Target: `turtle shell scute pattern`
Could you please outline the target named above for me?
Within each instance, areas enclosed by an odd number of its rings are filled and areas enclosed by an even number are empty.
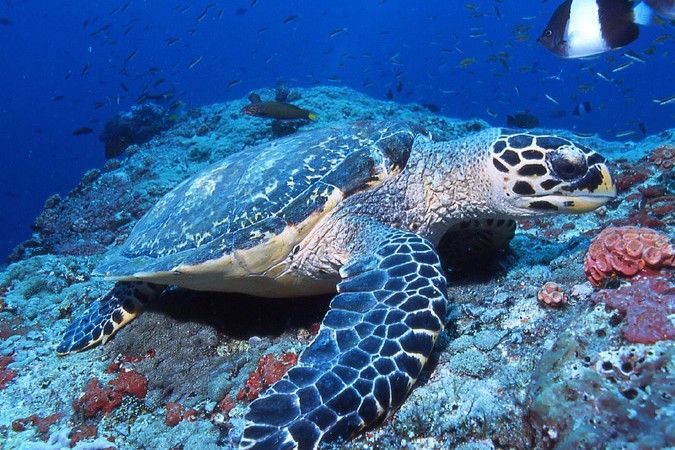
[[[135,260],[136,270],[151,271],[169,270],[181,264],[194,264],[218,258],[235,250],[249,248],[264,242],[277,235],[287,226],[299,223],[315,211],[322,210],[332,192],[338,188],[347,196],[353,191],[365,189],[373,178],[398,166],[405,165],[415,136],[420,130],[406,123],[398,121],[380,122],[373,121],[319,129],[291,136],[245,149],[202,171],[182,183],[160,200],[138,223],[125,243],[111,255],[98,271],[108,275],[122,275],[126,261]]]

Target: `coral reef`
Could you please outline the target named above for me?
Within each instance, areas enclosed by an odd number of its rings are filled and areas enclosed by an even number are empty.
[[[259,360],[256,370],[251,372],[248,377],[243,388],[238,393],[236,399],[241,400],[245,399],[249,401],[255,400],[262,392],[281,378],[289,369],[297,364],[298,355],[288,352],[281,354],[278,358],[271,354],[265,354]]]
[[[549,306],[558,307],[564,305],[567,301],[567,297],[562,287],[556,283],[552,282],[546,282],[538,292],[538,300]]]
[[[92,255],[103,252],[110,244],[123,240],[135,223],[152,204],[140,191],[135,178],[125,175],[102,183],[100,171],[95,170],[88,172],[77,188],[69,194],[68,202],[64,202],[58,195],[46,200],[45,207],[33,225],[34,235],[30,240],[20,245],[8,259],[13,260],[34,255],[52,253],[74,255]]]
[[[60,359],[54,350],[71,318],[110,288],[111,283],[89,276],[104,252],[124,240],[138,219],[161,196],[191,174],[242,148],[276,138],[269,123],[239,114],[247,99],[188,110],[183,118],[144,143],[126,147],[124,159],[110,159],[102,169],[90,171],[68,196],[50,198],[35,223],[32,238],[16,249],[10,265],[0,272],[0,410],[0,440],[2,448],[119,448],[235,448],[241,434],[248,402],[289,367],[315,334],[331,297],[282,300],[170,289],[104,346]],[[675,134],[668,130],[639,143],[609,143],[593,137],[580,141],[612,159],[627,158],[614,165],[620,186],[618,198],[592,214],[522,221],[509,250],[498,252],[486,262],[449,271],[451,307],[445,329],[416,387],[399,411],[378,427],[334,448],[483,449],[500,448],[598,447],[657,448],[675,445],[672,428],[673,346],[669,339],[633,344],[671,335],[665,321],[672,313],[672,270],[648,266],[655,256],[640,236],[642,270],[626,282],[616,275],[614,279],[627,285],[594,293],[594,286],[612,278],[612,272],[598,269],[608,258],[618,247],[597,236],[603,227],[649,226],[656,235],[673,236],[673,172],[649,156],[672,144]],[[307,129],[354,120],[396,118],[417,122],[445,141],[488,126],[482,121],[462,121],[430,114],[424,106],[377,101],[345,88],[293,89],[288,96],[302,95],[303,105],[320,113],[319,120],[303,125]],[[555,301],[563,291],[567,301],[562,308],[543,307],[539,288],[552,281],[541,295]],[[669,261],[668,247],[659,246],[659,265]],[[596,269],[593,285],[584,275],[584,264]],[[587,262],[584,257],[593,237],[594,257]],[[255,90],[272,99],[274,90]],[[637,256],[636,243],[624,248]]]
[[[83,395],[73,402],[73,408],[75,412],[80,412],[87,418],[91,418],[95,417],[100,413],[107,415],[120,406],[125,395],[130,395],[140,400],[144,399],[147,393],[148,385],[148,380],[142,375],[134,371],[124,371],[119,373],[118,377],[108,382],[107,387],[102,387],[98,379],[92,379],[86,384]]]
[[[562,334],[550,351],[542,357],[535,370],[528,394],[531,400],[528,418],[535,432],[534,447],[539,448],[662,448],[674,445],[675,433],[670,423],[672,419],[672,399],[675,394],[675,388],[672,382],[673,361],[675,350],[673,346],[615,348],[611,347],[599,350],[591,339],[570,332]]]
[[[44,209],[34,223],[32,237],[17,247],[8,259],[14,261],[40,254],[60,254],[81,256],[99,254],[112,244],[122,242],[140,217],[158,200],[181,181],[210,164],[246,146],[268,141],[277,137],[267,123],[241,114],[240,109],[249,101],[242,99],[223,104],[216,104],[192,110],[169,130],[155,136],[145,144],[129,146],[125,151],[128,156],[124,163],[111,159],[102,170],[95,169],[88,172],[76,188],[64,198],[55,195],[46,201]],[[302,97],[308,108],[322,111],[320,120],[306,125],[305,130],[346,121],[394,117],[415,122],[427,128],[439,139],[452,139],[470,131],[477,131],[488,126],[482,121],[463,121],[428,114],[420,105],[395,105],[389,102],[377,101],[346,88],[321,87],[302,91]],[[262,96],[273,97],[274,91],[257,90]]]
[[[625,227],[610,227],[603,230],[599,235],[594,238],[586,255],[584,269],[589,281],[596,286],[601,286],[610,278],[615,276],[632,277],[640,273],[653,273],[662,268],[670,268],[675,267],[675,249],[666,235],[650,229],[627,226]]]
[[[633,343],[653,344],[661,340],[675,340],[675,327],[670,319],[675,313],[675,285],[672,281],[672,276],[662,278],[654,278],[642,279],[614,291],[610,290],[604,290],[597,293],[593,298],[596,303],[602,302],[610,308],[619,310],[625,317],[622,332],[626,340]]]
[[[627,162],[617,162],[617,166],[621,169],[615,181],[618,193],[622,193],[627,191],[632,187],[640,184],[649,178],[649,171],[647,168],[639,166],[635,167],[631,163]]]
[[[648,160],[661,170],[664,171],[671,171],[675,165],[675,146],[671,145],[665,145],[660,147],[655,148],[652,152],[648,157]]]
[[[105,158],[113,158],[123,153],[125,149],[134,144],[143,144],[147,142],[159,133],[168,129],[172,126],[175,120],[169,112],[161,106],[151,103],[146,103],[133,106],[130,111],[118,114],[107,121],[98,139],[105,145]]]
[[[614,225],[621,226],[629,225],[655,228],[661,230],[665,229],[667,223],[672,223],[675,219],[675,172],[670,168],[666,168],[669,164],[667,157],[670,153],[670,145],[655,145],[651,143],[645,143],[645,148],[649,149],[647,155],[641,158],[638,162],[621,159],[616,162],[616,185],[624,203],[624,210],[631,209],[631,214],[614,220]]]
[[[4,389],[10,381],[11,382],[17,375],[17,371],[7,368],[8,365],[14,361],[12,356],[0,356],[0,390]]]

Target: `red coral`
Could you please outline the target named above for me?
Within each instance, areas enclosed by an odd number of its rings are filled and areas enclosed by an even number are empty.
[[[266,354],[259,359],[257,369],[250,373],[244,387],[239,392],[237,396],[237,400],[247,399],[249,401],[256,399],[262,391],[280,379],[289,369],[297,364],[297,355],[293,353],[287,352],[281,355],[278,359],[272,354]]]
[[[650,199],[662,197],[666,191],[664,185],[649,185],[651,186],[646,186],[638,188],[638,190],[641,194],[644,199]]]
[[[218,404],[218,410],[222,412],[226,417],[229,416],[230,411],[234,408],[235,404],[235,402],[231,395],[228,393]]]
[[[638,226],[656,229],[664,229],[667,223],[672,223],[675,218],[675,196],[667,194],[665,186],[657,185],[653,185],[637,189],[640,191],[626,197],[624,203],[634,202],[630,209],[633,209],[627,217],[615,220],[613,224],[619,226]]]
[[[23,326],[20,317],[14,317],[8,320],[0,321],[0,340],[5,340],[12,336],[18,335],[22,336],[26,334],[34,328]]]
[[[78,400],[73,402],[73,407],[75,411],[83,411],[85,417],[94,417],[100,412],[109,413],[120,405],[122,400],[121,395],[118,395],[111,390],[102,388],[98,379],[91,379],[85,386],[85,392]]]
[[[183,415],[183,420],[187,420],[189,422],[193,422],[198,419],[199,413],[196,409],[193,408],[189,408]]]
[[[77,412],[82,411],[85,417],[95,417],[100,411],[106,415],[119,407],[125,394],[131,395],[139,399],[145,398],[148,387],[148,382],[146,378],[138,372],[132,371],[126,371],[119,374],[117,378],[108,382],[108,386],[103,388],[98,379],[92,379],[86,384],[84,394],[77,400],[73,402],[73,407]]]
[[[309,333],[314,337],[319,334],[321,322],[316,322],[312,324],[309,329]]]
[[[165,419],[165,424],[170,427],[176,426],[183,418],[184,410],[183,406],[178,403],[170,402],[165,405],[166,412]]]
[[[675,165],[675,147],[668,145],[664,145],[653,150],[647,159],[652,163],[658,168],[664,171],[668,171],[672,169]]]
[[[16,432],[24,432],[28,424],[35,426],[41,439],[45,441],[48,439],[49,427],[57,422],[61,419],[62,415],[61,413],[55,413],[42,418],[35,414],[22,418],[17,419],[12,422],[12,430]]]
[[[114,391],[117,391],[122,393],[131,395],[139,399],[144,399],[147,394],[148,388],[148,380],[141,374],[132,370],[120,372],[117,378],[109,382],[109,384]]]
[[[619,310],[626,316],[622,331],[623,336],[630,342],[637,343],[652,344],[661,340],[675,340],[675,328],[669,319],[669,315],[675,314],[675,287],[669,279],[661,278],[645,278],[616,290],[604,290],[593,296],[596,303],[603,302],[610,308]]]
[[[80,424],[74,427],[73,427],[69,435],[71,447],[75,446],[79,441],[89,439],[93,439],[97,437],[98,433],[97,426],[92,424]]]
[[[619,276],[631,277],[639,273],[652,273],[664,267],[675,267],[675,251],[667,236],[652,229],[628,226],[623,227],[611,227],[607,228],[594,238],[586,255],[584,265],[584,270],[589,281],[598,288],[610,277]]]
[[[561,286],[556,283],[552,282],[546,282],[543,286],[538,293],[538,300],[550,306],[557,307],[561,306],[567,302],[567,297],[564,292]]]
[[[617,220],[613,222],[615,225],[626,226],[632,226],[634,225],[642,227],[653,228],[665,228],[665,223],[658,218],[653,216],[646,208],[641,208],[636,212],[631,214],[628,218],[622,219]]]
[[[519,228],[523,230],[528,230],[536,226],[536,223],[534,219],[521,219],[517,222],[519,223]]]
[[[543,231],[543,235],[548,239],[556,239],[561,235],[563,230],[558,228],[547,228]]]
[[[649,178],[649,174],[645,169],[639,170],[634,169],[630,168],[618,173],[615,183],[618,193],[629,191],[628,190],[632,187],[643,182]]]
[[[0,390],[4,389],[10,381],[12,381],[17,375],[17,371],[7,368],[8,365],[14,361],[13,356],[6,356],[4,357],[0,357]]]
[[[564,224],[563,224],[561,228],[562,230],[567,231],[572,230],[576,228],[576,224],[573,222],[568,222]]]
[[[166,412],[165,419],[165,424],[170,427],[176,426],[180,421],[185,420],[192,421],[196,420],[198,415],[198,411],[193,408],[186,410],[180,403],[170,402],[165,405]]]
[[[649,209],[648,212],[660,218],[666,218],[667,215],[672,215],[675,211],[675,196],[667,195],[647,200],[646,202]]]

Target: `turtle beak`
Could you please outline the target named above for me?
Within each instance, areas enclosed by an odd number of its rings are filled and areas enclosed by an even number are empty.
[[[541,213],[557,213],[578,214],[592,211],[602,206],[616,197],[616,187],[608,167],[603,163],[599,163],[590,168],[587,176],[565,189],[549,194],[530,196],[523,196],[519,202],[521,208],[537,211]]]
[[[573,201],[572,205],[565,209],[571,213],[582,213],[592,211],[603,205],[616,197],[617,193],[615,184],[607,166],[604,163],[595,165],[599,170],[601,179],[600,183],[594,190],[581,190],[576,192],[572,192],[566,202]]]

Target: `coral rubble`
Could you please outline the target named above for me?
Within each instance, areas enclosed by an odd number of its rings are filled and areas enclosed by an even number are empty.
[[[564,333],[558,339],[551,350],[544,355],[535,369],[529,393],[532,402],[528,418],[535,432],[534,443],[537,448],[661,448],[672,445],[675,440],[675,432],[669,424],[672,419],[672,399],[675,394],[675,388],[672,381],[673,361],[675,350],[673,346],[644,347],[615,347],[610,345],[600,350],[593,340],[574,333]]]

